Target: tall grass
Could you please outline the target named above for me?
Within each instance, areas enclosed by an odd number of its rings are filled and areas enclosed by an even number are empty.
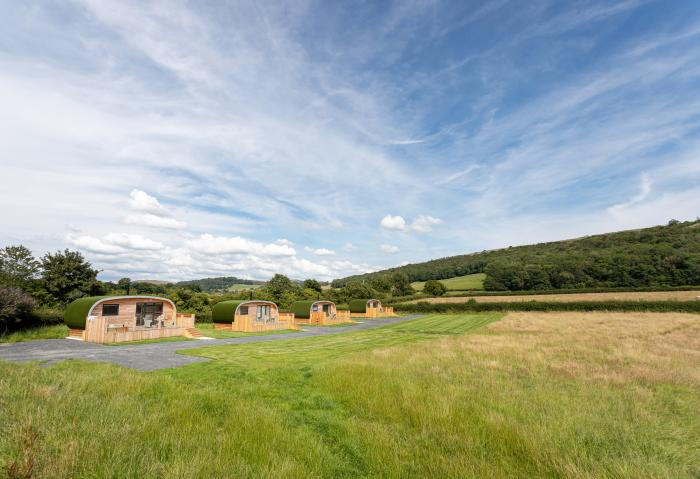
[[[291,341],[206,348],[194,352],[216,360],[147,374],[105,364],[69,361],[46,367],[0,363],[0,470],[19,476],[31,467],[34,477],[354,477],[692,477],[697,474],[700,393],[697,353],[698,323],[688,317],[618,321],[616,328],[606,330],[601,318],[579,324],[562,320],[531,324],[522,319],[497,322],[498,314],[463,314],[451,316],[433,315],[385,328]],[[647,363],[644,355],[630,353],[630,345],[634,351],[651,351],[655,360]],[[614,380],[594,374],[598,370],[615,373]],[[645,375],[636,374],[643,364]]]

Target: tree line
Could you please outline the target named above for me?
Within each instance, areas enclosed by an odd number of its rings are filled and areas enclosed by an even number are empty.
[[[0,336],[9,330],[29,327],[43,323],[53,323],[62,321],[62,312],[66,305],[79,297],[106,295],[156,295],[172,299],[179,311],[195,313],[199,321],[210,320],[211,307],[218,302],[233,299],[261,299],[273,301],[283,310],[289,308],[293,302],[300,300],[330,300],[342,305],[356,298],[385,298],[389,296],[404,296],[413,293],[408,277],[402,273],[378,277],[370,283],[352,282],[340,288],[329,288],[315,279],[308,279],[302,282],[292,280],[286,276],[278,274],[266,282],[239,279],[234,277],[214,278],[173,283],[133,281],[127,276],[114,282],[97,280],[98,272],[78,251],[65,250],[46,254],[40,258],[35,258],[31,251],[23,245],[14,245],[0,249]],[[227,292],[218,289],[237,283],[241,284],[262,285],[249,291]]]
[[[516,291],[531,290],[621,287],[678,286],[700,284],[700,221],[682,222],[671,220],[668,225],[585,237],[576,239],[500,249],[438,259],[422,263],[408,265],[379,272],[353,276],[332,281],[332,286],[341,287],[351,282],[374,282],[376,278],[397,273],[405,274],[410,282],[445,279],[475,273],[486,273],[484,284],[486,290],[509,290]]]

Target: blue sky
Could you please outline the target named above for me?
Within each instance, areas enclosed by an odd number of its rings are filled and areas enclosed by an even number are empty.
[[[0,162],[3,186],[0,190],[0,244],[24,243],[38,255],[61,248],[79,249],[102,271],[101,277],[180,279],[227,275],[264,279],[278,271],[297,278],[326,279],[455,254],[665,223],[670,219],[695,219],[700,213],[700,8],[695,1],[564,2],[560,1],[242,2],[162,2],[96,1],[19,2],[0,0]]]

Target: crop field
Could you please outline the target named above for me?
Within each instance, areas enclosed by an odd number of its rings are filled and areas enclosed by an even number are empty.
[[[532,301],[562,302],[595,301],[659,301],[668,300],[687,301],[694,300],[700,297],[700,290],[692,291],[661,291],[639,292],[616,292],[588,293],[525,295],[491,296],[456,296],[432,298],[425,298],[408,301],[405,303],[413,303],[421,301],[426,301],[437,304],[450,303],[462,303],[472,299],[478,302],[490,302],[494,303]]]
[[[700,418],[700,322],[697,314],[511,313],[504,317],[498,314],[432,315],[380,328],[320,337],[255,344],[216,346],[187,351],[214,360],[147,374],[107,364],[71,361],[49,365],[0,363],[0,471],[10,477],[166,477],[268,477],[273,478],[318,477],[654,477],[693,478],[700,472]]]
[[[483,290],[483,282],[486,276],[483,272],[469,275],[440,280],[447,288],[450,291],[477,290]],[[416,291],[422,291],[424,286],[425,282],[415,282],[410,284]]]

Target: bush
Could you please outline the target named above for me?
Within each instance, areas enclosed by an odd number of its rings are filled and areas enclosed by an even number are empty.
[[[640,312],[679,312],[700,313],[700,301],[595,301],[555,302],[533,301],[493,303],[477,302],[473,300],[463,303],[429,303],[425,300],[415,304],[395,304],[395,309],[402,312],[421,313],[477,312],[504,311],[580,311],[586,312],[595,311]]]
[[[14,286],[0,286],[0,332],[4,333],[9,329],[16,327],[29,319],[36,304],[35,300],[21,289]]]
[[[427,294],[431,296],[440,296],[444,295],[447,291],[447,287],[441,282],[437,280],[428,280],[424,285],[423,291]]]

